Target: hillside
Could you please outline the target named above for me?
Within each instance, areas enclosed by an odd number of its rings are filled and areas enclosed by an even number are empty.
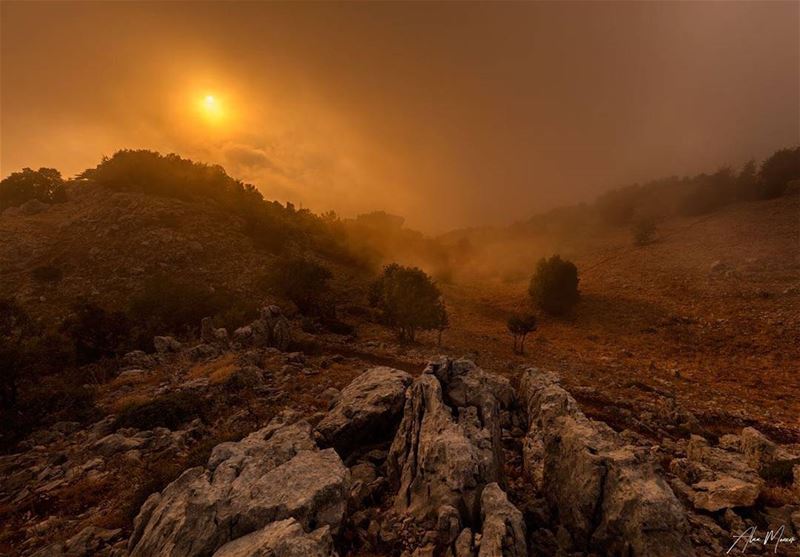
[[[654,390],[675,393],[679,401],[724,430],[726,426],[755,419],[760,426],[784,431],[787,439],[800,441],[798,398],[800,347],[800,198],[797,194],[769,201],[737,204],[707,216],[671,219],[661,225],[655,242],[644,247],[633,247],[628,230],[608,230],[559,247],[579,266],[581,298],[574,318],[566,321],[546,318],[529,341],[526,357],[514,357],[510,352],[511,339],[504,329],[505,317],[526,303],[528,280],[484,280],[445,288],[454,323],[446,341],[461,350],[478,352],[483,365],[498,368],[509,362],[560,370],[569,384],[594,390],[610,400],[648,399]],[[532,263],[549,250],[532,242],[518,252],[518,259]]]
[[[114,345],[102,358],[64,363],[62,373],[24,378],[28,388],[9,417],[0,468],[0,551],[20,556],[91,555],[130,557],[159,554],[233,556],[297,550],[322,555],[535,555],[617,553],[621,543],[634,555],[719,555],[744,528],[788,527],[799,532],[800,431],[796,361],[800,361],[800,197],[796,192],[773,200],[730,204],[708,215],[663,219],[651,244],[633,246],[629,229],[591,224],[591,233],[555,231],[473,234],[469,246],[446,240],[450,247],[404,229],[396,217],[380,213],[353,223],[331,221],[329,243],[293,240],[277,251],[255,241],[247,217],[211,199],[185,199],[138,191],[118,191],[85,181],[66,184],[66,201],[0,214],[0,267],[0,297],[12,295],[39,324],[56,330],[72,319],[79,298],[134,319],[130,306],[153,282],[170,281],[201,293],[190,305],[212,298],[237,307],[223,307],[212,325],[199,312],[183,331],[149,330],[144,346]],[[367,304],[368,267],[341,256],[342,238],[368,252],[368,259],[399,257],[450,268],[440,284],[450,323],[439,346],[436,331],[420,334],[415,343],[401,343]],[[542,314],[522,356],[512,353],[506,317],[528,307],[528,279],[537,259],[557,252],[577,263],[581,296],[573,314],[559,319]],[[286,261],[287,255],[303,255],[331,269],[336,307],[348,331],[327,330],[260,281],[265,271]],[[110,312],[92,338],[103,339],[116,318]],[[380,241],[353,238],[389,229]]]

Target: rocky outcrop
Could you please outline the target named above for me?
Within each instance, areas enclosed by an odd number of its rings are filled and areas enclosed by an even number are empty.
[[[285,351],[288,347],[291,340],[291,333],[289,323],[279,306],[271,305],[262,307],[260,317],[249,325],[251,329],[250,338],[255,346],[264,346],[277,348],[278,350]]]
[[[670,465],[670,471],[677,476],[672,482],[674,489],[697,509],[714,512],[719,510],[752,506],[756,501],[764,483],[746,457],[735,449],[731,450],[720,447],[712,447],[702,436],[692,435],[688,443],[685,458],[673,459]],[[727,447],[731,447],[729,439]]]
[[[400,420],[405,402],[405,391],[413,379],[408,373],[388,367],[376,367],[368,370],[351,382],[339,395],[332,408],[317,426],[316,430],[320,436],[324,446],[333,446],[340,454],[345,455],[357,445],[365,445],[377,441],[390,439]]]
[[[509,502],[505,492],[495,483],[491,483],[484,488],[481,498],[481,510],[483,526],[479,557],[527,557],[526,532],[522,514],[516,507]]]
[[[210,555],[227,543],[267,527],[271,523],[293,517],[306,532],[328,525],[333,533],[339,528],[344,515],[349,483],[349,472],[333,449],[319,450],[312,439],[310,425],[304,421],[291,423],[291,418],[281,417],[238,443],[225,443],[214,448],[206,467],[190,468],[159,494],[152,495],[143,506],[136,520],[129,544],[131,557],[167,554],[175,557]]]
[[[274,522],[263,528],[226,544],[214,553],[212,557],[329,557],[335,555],[331,534],[328,525],[317,529],[310,533],[306,533],[301,524],[291,517],[290,519]]]
[[[501,482],[503,478],[499,418],[501,402],[494,393],[505,392],[503,380],[489,378],[471,362],[464,360],[455,361],[444,359],[431,363],[407,391],[403,417],[389,452],[387,463],[390,482],[397,491],[393,505],[399,513],[408,513],[419,519],[435,517],[442,506],[448,505],[458,510],[463,524],[476,525],[480,520],[480,497],[485,485],[492,482]]]
[[[688,524],[683,508],[666,482],[655,470],[654,465],[644,452],[624,443],[618,434],[604,424],[590,420],[581,412],[572,396],[560,386],[557,376],[529,368],[523,375],[521,386],[529,421],[529,428],[524,465],[531,477],[541,476],[545,496],[562,529],[569,549],[581,551],[593,550],[615,555],[652,556],[693,555],[694,551],[688,539]]]
[[[50,545],[34,553],[31,557],[80,557],[121,556],[121,552],[115,552],[109,545],[112,541],[120,539],[121,529],[108,530],[94,526],[87,526],[73,536],[63,542]]]

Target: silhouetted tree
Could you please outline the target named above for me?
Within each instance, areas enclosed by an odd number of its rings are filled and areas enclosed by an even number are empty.
[[[514,343],[513,349],[515,353],[524,354],[524,342],[527,335],[537,329],[537,320],[535,315],[531,314],[512,314],[507,321],[507,328],[513,337]]]
[[[800,179],[800,147],[792,149],[782,149],[776,152],[763,162],[759,174],[760,181],[759,188],[759,198],[766,199],[777,197],[783,194],[789,182],[796,179]]]
[[[22,171],[13,173],[0,182],[0,211],[10,207],[18,206],[32,199],[47,203],[61,202],[66,200],[66,195],[64,187],[64,182],[59,171],[51,168],[41,168],[37,171],[25,167]]]
[[[536,270],[530,281],[529,293],[535,305],[550,314],[559,315],[566,313],[577,303],[579,297],[578,286],[579,282],[577,268],[572,262],[562,259],[557,254],[547,259],[543,258],[538,262]]]
[[[420,269],[413,267],[404,267],[397,264],[392,264],[385,267],[382,276],[370,286],[370,303],[381,310],[384,322],[397,330],[401,340],[414,342],[417,330],[442,330],[447,324],[447,313],[438,288],[428,275]]]
[[[329,292],[328,283],[333,276],[328,268],[310,259],[295,257],[278,259],[261,280],[261,286],[264,291],[285,297],[295,304],[302,313],[309,315],[319,315],[325,313],[325,309],[329,306],[328,302]]]

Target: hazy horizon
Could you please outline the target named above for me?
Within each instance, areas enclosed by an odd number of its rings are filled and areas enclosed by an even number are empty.
[[[2,2],[0,173],[4,176],[23,167],[56,167],[68,176],[97,164],[101,157],[123,148],[147,148],[224,166],[232,176],[256,184],[267,199],[293,202],[317,211],[332,209],[345,216],[382,209],[403,215],[410,226],[434,233],[458,227],[511,223],[556,206],[587,200],[612,187],[674,174],[691,174],[766,156],[778,148],[800,143],[800,4],[794,2],[686,3],[372,4],[295,4],[223,3],[184,4],[60,2]]]

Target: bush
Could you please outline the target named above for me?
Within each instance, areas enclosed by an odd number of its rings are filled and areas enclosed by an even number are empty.
[[[142,430],[148,430],[157,427],[164,427],[174,430],[183,424],[198,418],[205,420],[204,401],[194,394],[183,392],[169,394],[153,400],[128,406],[121,411],[114,422],[114,429],[130,427]]]
[[[760,181],[759,186],[759,198],[766,199],[777,197],[783,194],[789,182],[800,178],[800,147],[792,149],[783,149],[776,152],[764,161],[761,167],[759,174]]]
[[[512,314],[507,321],[507,328],[512,335],[514,340],[514,346],[513,348],[515,353],[524,354],[524,342],[527,335],[537,329],[537,320],[535,315],[531,314]]]
[[[32,199],[47,203],[64,202],[66,198],[64,183],[59,171],[51,168],[41,168],[37,171],[25,167],[22,171],[13,173],[0,182],[0,211],[10,207],[16,207]]]
[[[632,231],[633,237],[633,241],[636,246],[643,246],[652,243],[656,232],[656,225],[654,220],[646,218],[642,218],[635,222]]]
[[[579,297],[578,286],[579,280],[576,266],[571,261],[563,260],[556,254],[548,259],[542,259],[538,262],[536,270],[530,282],[529,293],[535,305],[548,313],[555,315],[561,315],[571,310],[577,302]]]
[[[330,308],[326,308],[327,302],[326,298],[329,293],[328,283],[333,275],[326,267],[310,259],[293,257],[280,259],[275,262],[271,270],[262,277],[260,285],[265,292],[282,296],[288,299],[297,306],[301,312],[307,315],[329,315],[333,313]]]
[[[110,312],[92,303],[85,301],[80,301],[73,305],[72,313],[62,325],[61,329],[74,345],[75,360],[78,365],[90,363],[106,357],[113,357],[125,351],[130,346],[131,330],[131,323],[124,313],[116,311]]]
[[[15,406],[18,395],[18,385],[21,377],[26,369],[30,367],[33,346],[34,324],[28,315],[14,299],[0,299],[0,408],[9,408]]]
[[[222,288],[203,288],[194,283],[179,281],[167,276],[160,276],[147,280],[141,293],[132,299],[129,309],[129,314],[136,323],[138,336],[142,339],[139,344],[151,342],[153,336],[171,333],[178,335],[197,328],[204,317],[213,316],[216,324],[228,328],[236,327],[256,315],[256,303],[242,298]]]
[[[381,311],[384,323],[396,329],[401,340],[414,341],[417,330],[441,330],[447,326],[447,314],[438,288],[428,275],[420,269],[392,264],[385,267],[382,276],[370,286],[370,303]]]

